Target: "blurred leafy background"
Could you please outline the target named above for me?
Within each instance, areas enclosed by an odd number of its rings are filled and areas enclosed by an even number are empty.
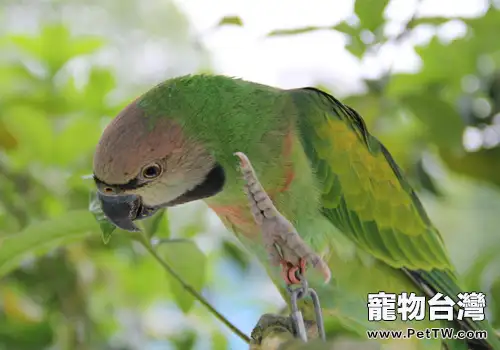
[[[453,260],[471,288],[488,294],[489,317],[500,329],[500,41],[497,37],[500,24],[499,1],[407,0],[256,1],[146,0],[135,2],[83,0],[1,0],[0,13],[0,349],[242,349],[246,346],[178,286],[143,248],[123,232],[116,231],[108,244],[102,244],[99,227],[87,209],[93,181],[81,178],[91,173],[92,152],[104,126],[125,104],[157,82],[178,75],[197,72],[221,73],[288,88],[314,84],[341,98],[362,114],[372,132],[384,141],[419,192],[435,224],[442,231]],[[157,238],[191,239],[162,246],[161,254],[237,326],[249,333],[262,313],[277,311],[285,305],[257,262],[245,252],[201,202],[175,208],[147,225],[148,233]]]

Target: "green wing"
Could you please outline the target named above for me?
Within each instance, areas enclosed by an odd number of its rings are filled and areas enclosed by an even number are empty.
[[[377,258],[396,268],[405,268],[413,270],[428,270],[435,269],[452,270],[442,239],[437,231],[432,225],[414,191],[405,180],[399,168],[383,145],[374,137],[369,134],[361,117],[353,110],[342,104],[331,96],[318,90],[310,88],[296,91],[296,102],[303,115],[298,120],[305,150],[322,186],[323,214],[361,247]]]
[[[298,122],[304,148],[322,188],[322,212],[333,224],[365,250],[394,268],[401,268],[414,283],[425,293],[432,296],[438,291],[457,301],[456,295],[462,291],[458,283],[439,232],[434,228],[418,198],[388,151],[376,138],[369,134],[361,117],[352,109],[342,104],[332,96],[314,88],[291,90],[292,97],[299,111]],[[466,329],[482,329],[493,335],[495,333],[487,321],[473,322],[469,318],[459,323]],[[475,345],[500,350],[500,341],[494,336],[486,340],[469,341]]]

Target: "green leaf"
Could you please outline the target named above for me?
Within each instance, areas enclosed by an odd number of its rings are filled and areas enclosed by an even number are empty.
[[[5,111],[5,116],[2,120],[6,128],[13,137],[17,140],[18,144],[16,151],[16,160],[19,166],[38,161],[47,164],[53,163],[54,145],[54,134],[52,129],[52,125],[47,115],[40,111],[33,108],[19,106],[10,108]]]
[[[441,158],[446,164],[449,169],[455,172],[460,173],[481,181],[487,181],[500,187],[500,162],[497,161],[500,159],[500,148],[482,149],[476,152],[470,152],[459,154],[445,148],[440,148],[439,153]]]
[[[456,19],[462,19],[460,18],[439,17],[424,17],[420,18],[416,18],[412,20],[411,21],[408,26],[408,28],[412,29],[418,26],[419,25],[431,25],[438,26],[449,22]]]
[[[360,33],[360,28],[358,27],[354,27],[348,24],[348,23],[344,21],[340,23],[332,28],[333,29],[342,33],[346,34],[350,36],[358,36]]]
[[[346,46],[346,49],[357,58],[362,58],[364,54],[366,51],[366,45],[361,39],[359,36],[351,36],[349,42]]]
[[[399,73],[391,76],[386,86],[385,94],[390,97],[397,97],[412,94],[421,91],[424,87],[426,82],[422,80],[421,76],[419,74]]]
[[[246,270],[249,264],[249,259],[247,254],[241,250],[238,246],[231,242],[227,240],[223,242],[222,246],[222,250],[223,254],[231,259],[238,267],[244,271]]]
[[[474,262],[463,275],[463,279],[467,288],[472,291],[477,291],[481,290],[482,280],[485,271],[494,261],[498,259],[498,252],[500,247],[497,245],[493,245],[486,249]]]
[[[282,36],[293,35],[312,32],[316,31],[327,30],[335,30],[341,32],[350,36],[359,36],[360,34],[361,28],[356,28],[351,26],[345,21],[333,26],[308,26],[299,28],[287,29],[278,29],[270,32],[266,36]]]
[[[113,73],[109,69],[97,68],[93,67],[89,75],[89,79],[84,91],[83,98],[88,109],[89,106],[93,107],[93,110],[98,111],[105,106],[105,98],[116,86],[116,82]]]
[[[98,299],[101,305],[106,305],[106,299],[111,299],[110,302],[123,303],[134,308],[141,308],[150,306],[159,300],[171,300],[169,281],[165,277],[165,271],[155,260],[151,259],[146,256],[134,254],[133,249],[129,244],[132,241],[126,240],[125,245],[117,246],[119,249],[93,249],[88,252],[88,258],[92,259],[97,271],[112,276],[112,285],[106,283],[100,284],[99,288],[103,294],[92,296]],[[120,286],[116,290],[113,285]],[[114,237],[113,243],[118,240]]]
[[[292,29],[280,29],[272,31],[271,32],[266,35],[268,36],[280,36],[293,35],[311,32],[321,30],[328,30],[333,29],[333,27],[315,26],[307,26],[309,27],[304,27]]]
[[[8,349],[27,350],[50,348],[53,343],[55,337],[53,328],[49,321],[35,322],[23,322],[19,320],[6,318],[2,317],[0,324],[0,349],[4,350]]]
[[[88,211],[83,210],[77,211],[70,211],[55,219],[34,223],[19,233],[11,234],[0,238],[0,276],[3,276],[10,271],[15,268],[28,253],[39,255],[55,247],[81,240],[92,233],[96,233],[99,229],[97,224]]]
[[[402,98],[402,102],[412,111],[414,115],[422,121],[426,127],[428,134],[437,145],[455,147],[461,147],[462,141],[462,135],[464,126],[460,116],[450,103],[441,99],[437,96],[428,94],[420,94],[407,96]]]
[[[31,72],[23,63],[20,62],[16,63],[12,63],[7,66],[0,66],[0,89],[10,90],[6,91],[8,98],[11,94],[16,97],[22,93],[26,93],[26,90],[30,91],[35,88],[42,88],[40,77]],[[2,99],[6,99],[6,96],[2,94]]]
[[[4,150],[14,149],[16,148],[18,143],[16,139],[7,129],[2,120],[0,120],[0,149],[6,149]]]
[[[365,28],[373,32],[382,25],[384,21],[383,14],[386,7],[390,0],[356,0],[355,2],[354,11],[358,17],[361,23],[361,27]]]
[[[500,44],[496,34],[498,31],[498,23],[500,23],[500,11],[495,6],[491,5],[485,16],[463,20],[472,29],[473,35],[471,39],[470,48],[474,48],[482,53],[493,53],[500,50]]]
[[[206,219],[207,221],[206,213],[207,213],[205,208],[201,208],[196,210],[190,214],[190,220],[188,224],[180,228],[180,237],[187,238],[192,238],[198,234],[206,229]]]
[[[197,339],[197,334],[191,330],[187,330],[170,338],[169,340],[174,346],[176,350],[191,350],[193,349]]]
[[[217,350],[227,350],[229,345],[227,339],[225,335],[218,331],[214,331],[212,334],[212,349]]]
[[[101,132],[99,128],[96,128],[95,120],[93,120],[86,115],[82,115],[74,118],[66,118],[66,124],[62,129],[54,140],[55,146],[55,153],[52,155],[53,163],[63,166],[76,163],[93,151],[99,139]],[[81,135],[85,135],[85,137],[81,137]]]
[[[474,45],[464,38],[454,40],[449,43],[442,43],[439,38],[435,37],[424,47],[416,47],[415,50],[421,58],[423,62],[422,71],[419,73],[422,84],[436,83],[445,84],[453,82],[458,85],[464,75],[476,73],[478,53]]]
[[[236,16],[224,16],[219,22],[217,26],[229,25],[242,26],[243,26],[243,23],[240,17]]]
[[[29,54],[35,58],[41,58],[42,46],[40,41],[35,38],[23,35],[11,35],[9,38],[10,41],[21,50]]]
[[[112,234],[115,230],[116,226],[109,221],[105,216],[101,208],[100,202],[97,196],[97,192],[93,191],[90,195],[89,208],[88,207],[89,212],[93,215],[95,220],[99,225],[103,242],[104,244],[108,243],[110,239]]]
[[[91,54],[95,52],[103,46],[105,42],[101,37],[80,37],[78,38],[74,38],[72,41],[71,56],[75,56],[86,55]]]
[[[49,70],[49,74],[53,75],[69,60],[77,56],[92,53],[102,46],[104,42],[102,39],[95,37],[86,37],[72,38],[68,27],[62,24],[51,24],[43,27],[39,35],[34,37],[19,35],[13,35],[9,37],[10,41],[23,51],[35,58],[43,62]]]
[[[204,226],[202,223],[193,221],[195,222],[189,224],[185,226],[181,229],[181,236],[187,238],[192,238],[198,234],[203,231]]]
[[[161,209],[150,218],[143,220],[141,224],[147,237],[151,237],[155,236],[161,238],[170,238],[170,230],[168,216],[166,209]]]
[[[175,272],[181,276],[186,283],[193,287],[196,291],[201,293],[202,288],[204,287],[206,275],[206,257],[197,246],[194,242],[188,241],[172,241],[162,244],[157,247],[158,254],[162,257]],[[189,312],[193,305],[195,300],[184,288],[179,282],[169,275],[168,275],[170,287],[175,300],[180,309],[185,313]]]
[[[439,87],[444,87],[448,90],[454,90],[458,93],[462,93],[461,86],[463,77],[469,74],[475,74],[478,55],[476,48],[476,44],[465,39],[458,39],[446,44],[442,43],[436,36],[426,46],[414,48],[421,58],[423,65],[421,71],[415,74],[411,74],[403,73],[394,75],[390,78],[386,87],[386,95],[392,97],[397,97],[412,94],[417,94],[428,90],[429,86],[435,85]]]
[[[436,184],[436,180],[428,172],[424,166],[422,159],[419,159],[414,166],[414,174],[418,182],[422,187],[424,189],[428,191],[437,197],[443,197],[443,193],[440,187]]]
[[[354,27],[347,23],[344,21],[331,28],[347,35],[348,43],[347,41],[346,49],[357,58],[361,58],[365,53],[367,48],[365,43],[361,39],[361,32],[363,28],[358,26]]]
[[[40,45],[41,45],[39,57],[46,63],[50,70],[51,74],[55,74],[71,57],[70,42],[70,33],[68,28],[61,24],[57,24],[53,25],[48,25],[43,28],[41,32],[40,38],[32,38],[32,40],[38,40]]]

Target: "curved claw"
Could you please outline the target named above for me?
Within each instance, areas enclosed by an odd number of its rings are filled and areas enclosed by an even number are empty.
[[[255,221],[260,227],[262,231],[264,244],[271,260],[274,263],[278,260],[283,266],[282,276],[287,284],[294,284],[300,282],[296,275],[298,271],[303,277],[305,273],[305,264],[308,262],[323,275],[326,283],[330,280],[331,273],[328,266],[302,239],[294,227],[277,209],[259,181],[248,157],[243,152],[236,152],[233,154],[240,159],[240,169],[246,182],[245,188],[251,207],[251,211]],[[281,253],[281,259],[277,259],[277,253],[276,245],[279,246]],[[298,261],[298,265],[294,265],[291,261]]]
[[[289,262],[282,260],[281,265],[282,263],[282,276],[286,284],[289,285],[301,284],[302,280],[302,276],[305,276],[306,267],[307,261],[300,257],[298,265],[293,265]]]

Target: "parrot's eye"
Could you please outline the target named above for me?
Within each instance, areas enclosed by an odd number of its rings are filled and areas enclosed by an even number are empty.
[[[157,177],[161,175],[162,171],[162,169],[160,165],[155,163],[156,164],[149,165],[144,168],[142,172],[143,177],[147,179],[152,179]]]

